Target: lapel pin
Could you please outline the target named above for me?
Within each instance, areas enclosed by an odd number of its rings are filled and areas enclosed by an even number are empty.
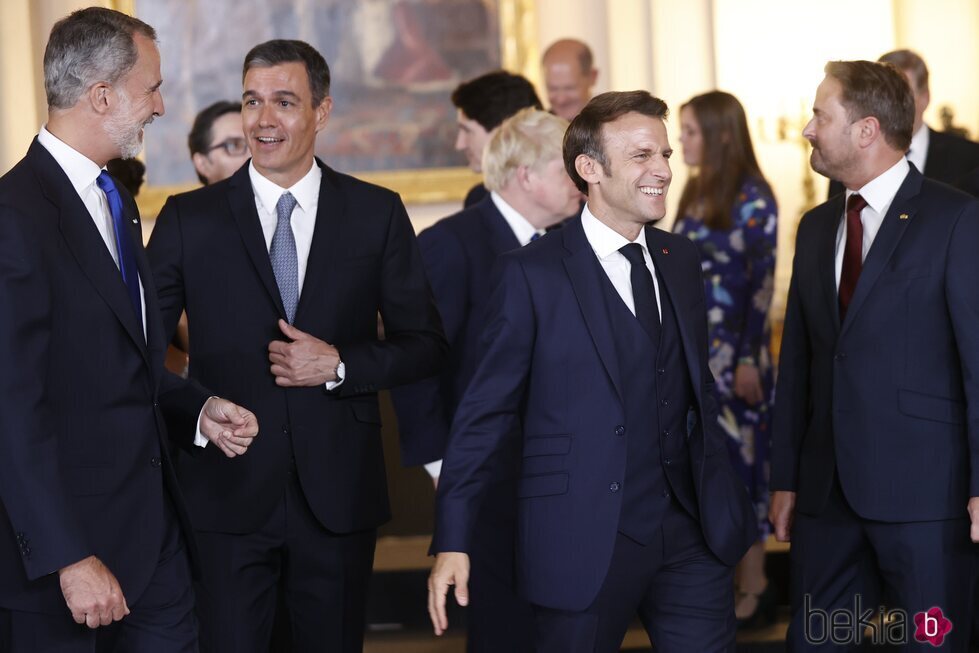
[[[669,249],[665,247],[663,248],[662,249],[662,253],[665,254],[669,255]]]
[[[903,213],[899,215],[899,219],[902,220],[907,220],[909,217],[909,215],[905,213]]]
[[[138,220],[134,218],[133,221],[132,219],[133,224],[138,224]]]

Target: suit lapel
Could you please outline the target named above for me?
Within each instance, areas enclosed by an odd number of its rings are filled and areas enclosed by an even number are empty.
[[[249,166],[245,165],[232,177],[228,189],[228,200],[231,214],[236,224],[245,248],[266,290],[282,318],[287,319],[272,268],[268,250],[255,203],[255,195],[249,177]]]
[[[344,243],[349,243],[343,231],[343,225],[347,222],[346,201],[333,178],[333,171],[317,158],[316,163],[320,168],[322,175],[313,234],[301,293],[296,313],[296,322],[300,319],[312,304],[322,304],[323,294],[320,289],[330,275],[336,272],[336,262],[340,257],[340,250]]]
[[[142,288],[143,300],[145,304],[145,313],[144,317],[146,330],[145,340],[149,363],[153,372],[153,379],[157,380],[162,370],[158,368],[164,358],[164,350],[166,346],[163,335],[163,331],[156,290],[152,278],[151,269],[142,243],[142,231],[135,203],[130,200],[123,203],[125,222],[128,227],[129,235],[132,239],[137,266]]]
[[[59,227],[67,246],[84,274],[118,319],[145,359],[146,355],[146,342],[120,272],[84,204],[57,163],[44,147],[35,140],[30,150],[43,192],[59,211]]]
[[[475,208],[479,210],[481,220],[489,237],[489,246],[494,255],[499,255],[505,252],[519,248],[520,244],[506,220],[488,195],[484,200],[476,204]]]
[[[669,254],[669,248],[664,234],[651,225],[644,229],[647,246],[660,280],[660,294],[667,293],[677,321],[685,358],[690,375],[693,388],[700,388],[702,383],[701,373],[707,361],[698,360],[699,347],[692,339],[698,331],[690,321],[693,317],[686,314],[683,298],[700,296],[704,289],[691,285],[694,281],[699,284],[703,284],[701,275],[692,277],[680,269],[677,257]],[[696,316],[698,320],[706,320],[706,316]]]
[[[600,274],[604,274],[593,250],[587,240],[579,217],[569,222],[561,232],[565,247],[570,253],[563,261],[581,310],[584,320],[594,342],[600,358],[610,378],[621,401],[624,396],[622,391],[620,374],[610,319],[604,298]]]
[[[856,287],[840,331],[841,337],[852,323],[884,268],[895,250],[907,228],[914,218],[916,208],[911,201],[920,189],[922,176],[912,167],[893,200],[869,251],[864,261]]]
[[[829,201],[825,210],[829,212],[825,219],[821,220],[818,232],[817,253],[816,260],[818,281],[827,303],[828,310],[827,314],[831,316],[832,328],[837,336],[840,328],[838,292],[836,280],[836,241],[840,223],[843,218],[845,202],[845,191]]]

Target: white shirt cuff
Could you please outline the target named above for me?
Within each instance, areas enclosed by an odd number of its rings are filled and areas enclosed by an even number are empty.
[[[201,430],[201,420],[204,410],[204,406],[202,408],[197,421],[197,428],[194,440],[194,445],[202,448],[206,447],[209,441],[203,434]],[[208,399],[209,401],[213,396]]]
[[[441,459],[425,464],[424,467],[426,471],[430,476],[431,478],[435,479],[439,478],[441,471],[443,461],[444,460]]]
[[[337,381],[330,381],[326,382],[325,387],[327,391],[331,391],[340,386],[343,382],[345,378],[345,364],[341,361],[338,365],[336,372],[337,376]]]

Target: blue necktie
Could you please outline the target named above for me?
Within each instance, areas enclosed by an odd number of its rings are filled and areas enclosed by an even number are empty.
[[[110,175],[104,169],[99,175],[96,181],[99,188],[105,193],[112,218],[117,252],[119,261],[119,266],[128,294],[141,328],[143,324],[139,277],[134,248],[132,240],[126,232],[128,228],[125,222],[121,197]]]
[[[298,268],[298,258],[295,238],[291,226],[291,215],[298,201],[288,192],[284,192],[276,204],[277,222],[271,243],[269,253],[274,274],[289,324],[293,324],[299,297]]]
[[[644,258],[642,246],[636,243],[632,243],[624,246],[619,250],[629,261],[631,267],[630,277],[633,293],[636,317],[653,342],[658,344],[660,337],[660,317],[656,302],[655,290],[653,280]]]

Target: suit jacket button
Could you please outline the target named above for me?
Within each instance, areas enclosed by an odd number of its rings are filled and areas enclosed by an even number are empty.
[[[664,429],[662,433],[663,437],[668,437],[671,435],[671,431],[667,429]]]
[[[658,368],[657,370],[657,374],[661,375],[665,374],[665,369],[663,368]]]
[[[284,426],[283,425],[282,430],[283,435],[288,436],[290,435],[290,429],[288,426]]]
[[[617,482],[612,482],[609,487],[610,491],[614,493],[619,491],[621,485]]]
[[[664,458],[664,464],[668,466],[671,465],[672,462],[670,458],[666,458],[665,460]]]
[[[666,405],[667,407],[669,403],[667,399],[663,399],[662,401],[661,399],[661,405],[665,407]]]
[[[619,436],[623,436],[624,435],[626,430],[624,426],[623,425],[619,425],[615,427],[615,435]]]
[[[841,353],[837,353],[834,357],[834,360],[838,361],[842,361],[846,358],[846,354],[842,352],[839,352]]]
[[[161,466],[161,459],[157,457],[152,457],[150,462],[151,466],[155,468]]]
[[[669,491],[668,490],[664,490],[662,493],[662,496],[667,499],[670,498],[671,495]]]

